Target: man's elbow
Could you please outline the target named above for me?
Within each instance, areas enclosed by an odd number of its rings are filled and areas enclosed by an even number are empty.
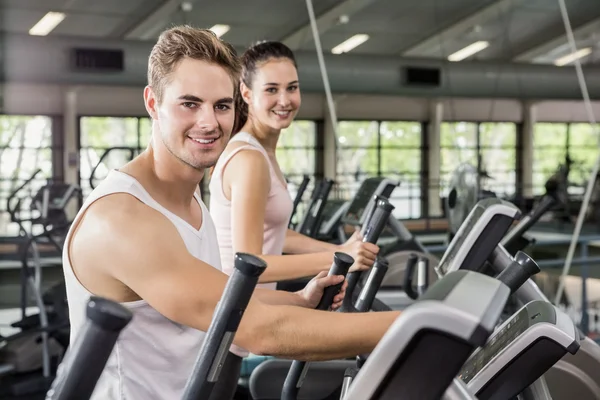
[[[278,349],[280,346],[276,327],[278,324],[277,319],[267,312],[257,317],[257,315],[245,315],[235,336],[234,342],[238,345],[246,349],[252,353],[261,356],[278,356],[280,352]]]

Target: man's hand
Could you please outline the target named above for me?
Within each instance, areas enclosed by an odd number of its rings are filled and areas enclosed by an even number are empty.
[[[340,251],[348,254],[354,258],[355,262],[350,269],[349,272],[367,270],[372,267],[376,259],[376,257],[379,251],[379,247],[375,244],[364,242],[359,230],[356,230],[352,236],[342,245],[340,245]]]
[[[340,291],[334,298],[331,308],[332,310],[336,310],[341,307],[347,285],[347,283],[342,275],[338,275],[328,276],[326,271],[322,271],[309,282],[304,289],[296,293],[303,298],[307,308],[316,308],[323,295],[324,289],[330,286],[338,284],[343,281],[344,282]]]

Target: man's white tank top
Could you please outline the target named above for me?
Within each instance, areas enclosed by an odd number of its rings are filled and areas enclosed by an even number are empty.
[[[158,312],[144,300],[120,303],[132,311],[133,319],[121,333],[94,392],[92,400],[126,400],[177,399],[181,398],[185,384],[190,375],[195,361],[205,337],[205,332],[175,323]],[[202,210],[203,220],[201,228],[197,229],[156,202],[137,180],[126,174],[113,169],[109,174],[88,197],[73,222],[72,229],[76,226],[81,216],[92,203],[102,197],[116,193],[128,193],[164,215],[175,225],[189,252],[197,258],[221,270],[219,251],[215,228],[207,208],[198,195],[194,195]],[[66,238],[63,254],[63,265],[67,294],[71,327],[71,344],[77,338],[85,321],[85,307],[91,294],[78,280],[73,272],[68,255],[68,246],[72,231],[71,229]]]

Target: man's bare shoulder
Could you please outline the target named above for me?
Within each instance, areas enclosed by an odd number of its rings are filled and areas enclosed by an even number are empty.
[[[124,193],[117,193],[100,198],[90,205],[81,219],[79,225],[73,235],[73,239],[71,243],[71,252],[81,250],[91,254],[95,253],[106,257],[110,254],[117,256],[124,251],[130,252],[132,248],[134,249],[154,243],[159,247],[169,236],[177,233],[176,229],[163,214],[144,203],[132,195]]]

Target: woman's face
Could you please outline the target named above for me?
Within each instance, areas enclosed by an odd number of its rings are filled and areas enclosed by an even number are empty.
[[[296,116],[301,104],[301,98],[297,71],[292,61],[286,58],[272,59],[259,65],[253,76],[252,89],[245,94],[245,99],[248,103],[250,112],[255,120],[266,127],[279,131],[288,127]]]

